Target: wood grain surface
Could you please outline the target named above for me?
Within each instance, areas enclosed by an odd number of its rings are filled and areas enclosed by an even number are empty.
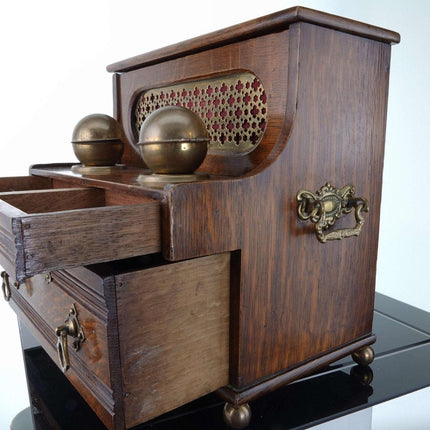
[[[54,272],[49,283],[44,275],[39,275],[25,281],[18,289],[13,288],[11,304],[20,318],[30,330],[53,360],[59,366],[56,348],[57,338],[55,334],[55,328],[63,324],[67,316],[71,305],[75,304],[78,315],[78,319],[84,331],[86,338],[78,352],[71,347],[72,338],[68,336],[68,346],[70,361],[70,367],[65,374],[90,406],[91,406],[108,429],[114,429],[116,409],[121,408],[121,403],[116,404],[113,395],[110,360],[112,353],[108,348],[108,310],[105,304],[104,298],[93,294],[89,295],[85,293],[86,286],[76,278],[72,277],[65,272]]]
[[[119,97],[115,102],[115,115],[123,124],[129,143],[125,148],[122,162],[132,166],[145,166],[136,145],[139,137],[135,135],[134,128],[130,120],[136,99],[142,91],[192,80],[199,80],[211,77],[227,76],[236,72],[251,70],[264,84],[265,91],[268,95],[267,104],[268,117],[267,122],[271,125],[266,130],[261,142],[253,151],[246,154],[231,156],[213,154],[209,153],[201,166],[198,170],[215,175],[239,176],[260,164],[272,150],[282,125],[286,101],[288,57],[288,30],[279,33],[271,34],[188,56],[178,58],[173,61],[169,61],[118,75],[115,81],[116,93]],[[276,67],[273,67],[273,58],[276,58]]]
[[[0,193],[0,242],[0,256],[2,264],[11,276],[19,282],[30,276],[48,271],[153,253],[160,251],[160,227],[159,202],[152,200],[143,199],[144,203],[137,197],[120,197],[116,201],[113,193],[109,193],[109,201],[119,205],[105,206],[105,191],[93,188],[76,189],[64,189],[14,192],[10,193]]]
[[[24,212],[30,214],[64,211],[75,209],[82,209],[86,208],[104,206],[105,202],[105,194],[103,190],[92,188],[67,188],[64,189],[28,191],[24,191],[9,193],[0,193],[0,198]]]
[[[364,23],[299,6],[297,6],[220,30],[163,48],[118,62],[107,67],[109,72],[124,72],[149,65],[202,51],[211,49],[264,34],[285,30],[292,24],[299,21],[312,23],[333,29],[388,43],[398,43],[400,39],[398,33]]]
[[[21,219],[22,240],[24,253],[23,259],[24,263],[23,272],[18,274],[19,278],[50,270],[131,257],[160,251],[159,203],[154,202],[141,204],[84,209],[45,214],[41,216],[37,215],[30,215]]]
[[[61,309],[73,297],[86,324],[104,339],[90,338],[86,359],[96,366],[86,375],[84,369],[90,363],[79,363],[69,376],[109,428],[128,428],[224,386],[223,397],[235,403],[246,401],[334,361],[355,348],[373,342],[372,325],[391,43],[400,41],[397,33],[298,7],[113,65],[115,117],[123,123],[129,141],[122,162],[133,167],[107,175],[81,176],[70,171],[70,166],[34,166],[30,171],[42,178],[26,179],[0,181],[4,199],[0,201],[0,263],[17,280],[51,270],[156,253],[152,260],[130,268],[125,261],[91,269],[75,268],[58,278],[56,293],[45,289],[38,299],[32,280],[13,291],[12,304],[26,322],[35,323],[44,347],[53,349],[48,328],[57,322],[53,309],[48,309],[49,300]],[[268,95],[268,127],[257,149],[241,156],[209,155],[200,169],[212,174],[209,180],[150,189],[139,184],[137,178],[145,169],[137,150],[130,115],[140,91],[246,70],[259,77]],[[360,236],[321,244],[315,236],[315,226],[298,218],[296,192],[303,189],[315,192],[328,182],[338,188],[354,184],[357,195],[368,199],[370,209]],[[352,213],[336,221],[335,229],[355,226]],[[36,187],[54,190],[26,192]],[[70,196],[53,203],[51,197]],[[74,285],[68,293],[66,285]]]
[[[157,416],[223,386],[228,383],[229,349],[229,295],[230,257],[227,253],[151,268],[116,276],[119,338],[123,376],[125,419],[127,428]]]
[[[0,178],[0,192],[22,191],[27,190],[48,189],[52,187],[52,180],[51,178],[32,176],[23,176],[21,177],[4,177]]]
[[[305,23],[290,25],[290,35],[287,106],[283,129],[278,138],[272,157],[242,179],[178,185],[170,189],[168,211],[163,216],[166,230],[171,232],[170,236],[163,235],[163,250],[169,259],[178,260],[240,248],[240,281],[232,286],[233,314],[230,383],[237,388],[243,388],[335,348],[371,334],[383,158],[390,50],[387,44],[334,31]],[[297,216],[296,193],[302,189],[315,191],[327,182],[339,187],[349,184],[356,186],[357,195],[367,198],[371,207],[361,237],[321,244],[316,239],[313,225],[300,221]],[[355,219],[345,216],[335,227],[355,226]]]

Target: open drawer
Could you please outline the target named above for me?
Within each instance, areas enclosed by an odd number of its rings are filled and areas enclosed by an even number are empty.
[[[0,264],[14,281],[21,282],[30,276],[54,270],[125,258],[157,252],[160,250],[160,209],[157,201],[142,197],[124,198],[123,194],[96,188],[50,188],[50,180],[31,176],[18,178],[0,178]]]

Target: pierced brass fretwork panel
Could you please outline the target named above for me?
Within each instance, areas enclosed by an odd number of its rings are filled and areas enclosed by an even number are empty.
[[[132,119],[137,137],[142,124],[148,115],[158,108],[171,105],[178,105],[190,109],[201,117],[208,129],[211,139],[208,152],[224,154],[241,154],[250,152],[258,145],[262,138],[267,125],[267,97],[261,81],[253,74],[247,72],[221,77],[189,82],[161,88],[146,90],[139,95],[136,102]]]

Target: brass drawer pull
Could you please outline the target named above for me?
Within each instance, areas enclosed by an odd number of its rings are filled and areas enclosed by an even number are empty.
[[[297,193],[298,211],[299,218],[303,220],[309,220],[315,224],[316,234],[318,240],[322,243],[331,240],[335,240],[353,236],[359,236],[364,223],[364,219],[361,212],[368,212],[369,208],[367,200],[361,197],[355,197],[355,187],[352,185],[347,185],[340,189],[338,189],[327,183],[315,193],[306,190],[302,190]],[[354,228],[346,228],[324,233],[325,230],[334,225],[337,219],[346,214],[350,213],[355,208],[355,214],[356,224]]]
[[[68,346],[68,336],[74,337],[73,338],[72,346],[77,352],[80,348],[81,343],[85,341],[85,335],[79,322],[77,317],[78,315],[74,304],[71,305],[68,316],[65,321],[65,324],[59,326],[54,330],[57,337],[57,350],[59,361],[61,368],[64,373],[69,369],[70,365]]]
[[[11,296],[11,291],[10,287],[9,278],[8,274],[4,271],[1,272],[2,284],[2,288],[4,299],[7,301],[9,301]]]

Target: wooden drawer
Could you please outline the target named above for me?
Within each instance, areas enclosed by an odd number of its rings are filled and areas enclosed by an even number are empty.
[[[73,348],[73,336],[66,336],[71,366],[64,372],[66,376],[109,429],[130,428],[182,405],[228,384],[229,361],[230,253],[224,253],[175,263],[165,262],[160,254],[58,271],[26,279],[18,288],[11,286],[11,306],[57,365],[61,368],[62,364],[58,357],[56,328],[64,324],[72,304],[77,312],[77,319],[86,337],[77,352]]]
[[[115,279],[116,287],[119,345],[124,395],[124,413],[125,427],[130,428],[169,411],[228,384],[229,376],[230,253],[223,253],[180,262],[158,265],[137,271],[118,274]]]
[[[106,306],[105,298],[96,291],[97,285],[85,285],[80,279],[65,271],[61,271],[33,277],[25,280],[18,288],[12,287],[12,298],[10,302],[19,317],[36,338],[55,363],[62,368],[58,352],[58,338],[56,328],[62,326],[68,317],[69,311],[72,306],[77,310],[77,319],[84,332],[85,340],[79,344],[78,351],[73,348],[73,337],[67,336],[67,348],[69,359],[69,365],[67,369],[63,368],[65,375],[95,411],[108,428],[112,428],[112,417],[114,413],[114,393],[112,381],[112,368],[108,342],[109,320],[110,309]]]
[[[132,198],[132,204],[123,204],[125,195],[96,188],[74,188],[52,189],[48,178],[29,177],[25,178],[0,178],[0,264],[12,278],[19,283],[31,276],[53,270],[136,256],[160,251],[160,231],[159,204],[156,200]]]

